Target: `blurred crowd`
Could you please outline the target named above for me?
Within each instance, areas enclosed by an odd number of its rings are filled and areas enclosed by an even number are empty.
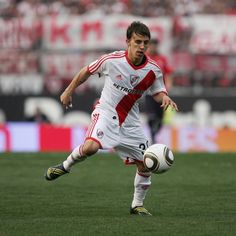
[[[0,0],[0,17],[6,21],[15,17],[19,17],[29,19],[33,18],[40,19],[47,15],[54,16],[67,16],[71,15],[96,14],[100,15],[119,14],[135,15],[145,17],[153,17],[170,16],[172,20],[172,47],[173,59],[175,54],[182,53],[182,57],[173,60],[172,65],[180,61],[185,61],[185,64],[191,64],[190,61],[195,60],[195,55],[190,53],[189,44],[193,31],[191,23],[191,16],[194,14],[236,14],[236,0],[141,0],[49,0]],[[210,87],[226,87],[224,88],[236,87],[236,78],[234,70],[235,66],[235,57],[230,58],[230,55],[219,56],[217,55],[212,55],[212,59],[209,59],[206,64],[214,68],[218,64],[225,65],[220,70],[214,70],[205,66],[204,68],[198,67],[196,62],[193,62],[191,66],[183,71],[175,68],[173,87],[201,87],[205,88]],[[31,73],[42,73],[40,61],[41,59],[41,51],[37,55],[37,51],[40,47],[40,39],[33,46],[31,51],[27,52],[23,51],[11,50],[11,53],[2,51],[0,55],[0,73],[4,74],[11,73],[20,73],[20,71]],[[186,55],[190,59],[183,60]],[[16,61],[21,61],[21,63],[16,63]],[[181,18],[185,18],[184,22]],[[226,69],[230,66],[230,70]],[[12,63],[8,63],[10,60]]]
[[[206,88],[204,89],[211,88],[235,88],[236,86],[236,77],[235,73],[226,71],[218,72],[213,71],[209,71],[191,70],[186,73],[176,72],[174,76],[174,78],[173,85],[186,88],[187,87],[191,87],[196,90],[199,89]]]
[[[46,15],[69,15],[74,14],[79,15],[91,13],[96,14],[113,14],[117,13],[128,14],[149,17],[171,16],[178,15],[205,14],[236,14],[236,0],[158,0],[49,0],[0,0],[0,17],[4,18],[19,17],[43,17]]]

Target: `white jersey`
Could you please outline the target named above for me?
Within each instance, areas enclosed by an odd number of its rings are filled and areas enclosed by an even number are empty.
[[[132,64],[127,55],[127,51],[118,51],[103,56],[89,65],[87,69],[92,74],[100,74],[98,75],[106,80],[97,106],[105,112],[117,115],[120,126],[135,126],[140,124],[139,117],[139,105],[138,103],[142,96],[148,92],[151,95],[163,92],[167,93],[163,80],[163,76],[161,70],[154,61],[147,57],[145,57],[145,61],[141,66],[136,66]]]

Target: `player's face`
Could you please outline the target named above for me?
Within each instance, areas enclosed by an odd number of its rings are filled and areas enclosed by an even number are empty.
[[[148,36],[138,35],[140,34],[133,33],[131,39],[127,40],[128,50],[128,56],[132,63],[136,64],[140,64],[142,61],[144,54],[146,51],[148,47],[149,43],[150,40]]]

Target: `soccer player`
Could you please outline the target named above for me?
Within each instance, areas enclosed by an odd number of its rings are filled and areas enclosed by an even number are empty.
[[[149,91],[157,102],[162,102],[161,106],[165,109],[170,106],[178,111],[176,103],[168,96],[163,82],[161,70],[154,62],[149,60],[145,54],[151,37],[149,29],[146,25],[140,22],[134,21],[128,28],[126,33],[127,51],[119,51],[103,56],[82,69],[73,79],[69,85],[62,94],[60,98],[63,105],[68,109],[72,104],[72,95],[76,88],[86,81],[92,74],[98,74],[106,80],[99,101],[91,115],[91,123],[88,129],[84,143],[75,148],[63,163],[49,168],[45,174],[45,178],[50,181],[70,172],[71,167],[77,163],[96,153],[100,149],[109,149],[114,148],[126,164],[136,164],[137,168],[134,181],[134,192],[133,199],[131,204],[130,213],[145,216],[151,215],[143,205],[146,194],[151,183],[151,173],[144,167],[143,160],[143,153],[148,145],[148,141],[143,132],[139,118],[139,110],[138,103],[141,97]]]
[[[161,103],[157,103],[153,96],[146,96],[145,99],[145,104],[146,110],[148,117],[148,123],[150,130],[152,143],[155,143],[155,136],[161,128],[163,123],[164,110],[162,106],[161,108]],[[173,71],[172,67],[170,66],[166,57],[160,53],[158,48],[159,44],[159,40],[157,39],[151,39],[149,43],[149,46],[147,50],[147,54],[149,58],[150,58],[160,67],[163,74],[163,79],[168,92],[169,91],[172,85],[172,78],[171,74]]]

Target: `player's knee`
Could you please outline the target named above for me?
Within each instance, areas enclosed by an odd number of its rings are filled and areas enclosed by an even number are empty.
[[[91,140],[87,140],[89,141],[86,141],[83,147],[83,154],[87,156],[90,156],[94,154],[98,151],[99,147],[99,144]]]

